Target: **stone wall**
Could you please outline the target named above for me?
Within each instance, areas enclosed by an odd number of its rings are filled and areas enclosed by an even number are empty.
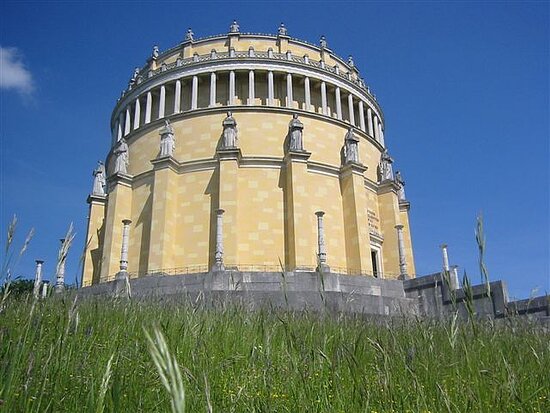
[[[444,318],[458,311],[461,318],[467,319],[466,292],[462,288],[451,291],[439,273],[404,281],[384,279],[362,276],[349,276],[332,273],[304,272],[244,272],[230,270],[183,275],[151,275],[130,280],[132,298],[159,297],[176,297],[207,305],[238,304],[250,309],[269,308],[316,311],[384,316],[415,316],[438,319]],[[539,319],[550,324],[550,297],[544,296],[509,303],[506,285],[501,280],[489,283],[489,290],[485,284],[471,286],[474,313],[479,318],[499,319],[509,316],[526,316]],[[80,297],[103,296],[113,294],[120,285],[113,281],[82,288],[78,293]]]

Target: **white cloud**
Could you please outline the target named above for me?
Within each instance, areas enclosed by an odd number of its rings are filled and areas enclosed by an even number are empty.
[[[22,60],[22,56],[16,47],[4,47],[0,46],[0,89],[11,89],[28,96],[34,89],[32,74],[30,72],[25,66]]]

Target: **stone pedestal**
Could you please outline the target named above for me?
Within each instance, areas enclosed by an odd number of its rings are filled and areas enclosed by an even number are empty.
[[[225,266],[234,266],[239,263],[238,248],[238,178],[239,164],[241,157],[241,151],[237,148],[218,149],[217,154],[219,162],[219,199],[218,208],[224,210],[223,216],[224,230],[224,260]],[[216,210],[211,212],[216,215]]]
[[[178,204],[178,162],[172,157],[167,156],[162,158],[152,160],[154,175],[153,181],[150,236],[147,271],[151,273],[164,269],[176,267],[173,255],[173,247],[175,243],[176,231],[177,230],[176,219]]]
[[[384,239],[382,256],[383,260],[384,278],[399,278],[400,271],[399,262],[399,252],[397,232],[395,226],[402,223],[400,216],[400,212],[397,192],[398,188],[396,184],[392,181],[386,181],[378,187],[378,197],[380,228]]]
[[[86,246],[84,257],[81,285],[85,287],[99,282],[101,269],[101,265],[102,249],[104,237],[104,227],[106,200],[108,198],[104,195],[90,195],[87,200],[89,207],[89,213],[87,230],[85,242]]]
[[[287,270],[301,270],[302,266],[310,264],[314,255],[315,242],[313,236],[314,233],[310,225],[310,217],[304,215],[305,207],[309,202],[307,195],[306,185],[307,179],[307,162],[312,153],[305,151],[288,151],[284,158],[285,170],[285,185],[284,192],[285,214],[285,265]]]
[[[348,269],[353,272],[373,274],[370,246],[370,240],[368,224],[368,202],[367,193],[365,187],[365,174],[367,167],[357,163],[349,163],[341,168],[340,175],[340,182],[342,197],[344,216],[346,258]]]
[[[107,201],[107,207],[105,221],[105,230],[103,254],[101,266],[101,282],[112,280],[119,270],[118,261],[121,248],[122,238],[122,220],[131,216],[132,206],[132,177],[128,175],[118,173],[108,177],[108,185],[109,191]]]

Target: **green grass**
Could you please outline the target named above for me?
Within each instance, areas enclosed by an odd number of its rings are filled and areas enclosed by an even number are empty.
[[[0,412],[204,412],[550,412],[550,336],[532,325],[511,320],[495,325],[477,322],[475,333],[469,323],[416,321],[374,322],[355,317],[324,317],[313,314],[250,312],[234,307],[217,310],[198,309],[168,300],[132,302],[103,299],[76,302],[67,296],[63,300],[55,297],[42,301],[7,299],[0,317]],[[177,386],[179,370],[183,389]],[[186,407],[172,410],[178,402]],[[167,389],[178,394],[171,398]]]

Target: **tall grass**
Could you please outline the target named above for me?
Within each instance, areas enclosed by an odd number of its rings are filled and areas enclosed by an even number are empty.
[[[550,412],[550,335],[532,325],[511,320],[495,324],[476,321],[475,335],[470,326],[453,318],[443,322],[412,320],[370,321],[360,317],[328,316],[305,313],[259,311],[251,312],[239,307],[228,306],[214,311],[166,299],[142,302],[101,299],[77,302],[65,296],[41,301],[16,301],[8,298],[0,324],[0,412],[182,412],[184,399],[186,412],[467,412]]]

